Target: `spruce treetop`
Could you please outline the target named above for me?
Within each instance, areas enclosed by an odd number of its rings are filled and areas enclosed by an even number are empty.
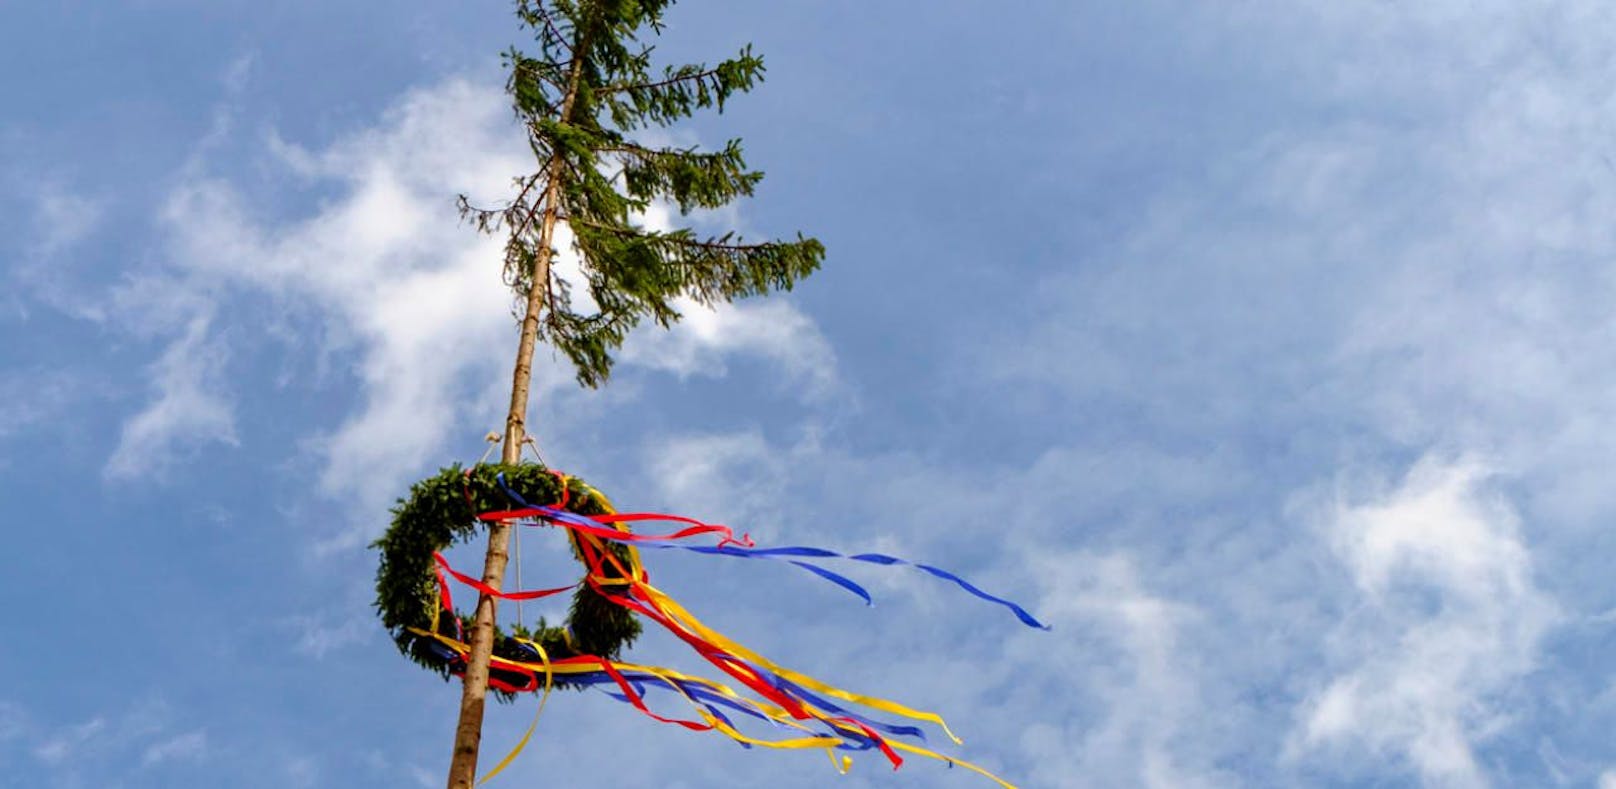
[[[654,46],[641,41],[642,34],[659,35],[670,0],[517,0],[516,14],[538,44],[535,56],[513,48],[506,53],[507,89],[539,168],[515,180],[519,195],[503,208],[478,208],[460,199],[461,214],[484,232],[506,231],[505,278],[523,301],[537,288],[544,307],[539,334],[571,361],[581,384],[594,387],[606,382],[612,367],[612,353],[642,319],[649,317],[666,329],[680,318],[671,301],[685,295],[705,306],[786,289],[819,267],[824,247],[813,238],[748,243],[733,233],[701,237],[688,228],[657,232],[635,221],[658,199],[677,206],[682,216],[694,209],[713,209],[752,194],[763,173],[748,168],[738,139],[712,151],[641,144],[631,136],[636,130],[668,126],[705,108],[721,111],[729,98],[763,80],[764,62],[746,46],[735,57],[716,63],[653,67]],[[552,227],[559,221],[569,226],[593,311],[576,311],[570,285],[552,271]]]

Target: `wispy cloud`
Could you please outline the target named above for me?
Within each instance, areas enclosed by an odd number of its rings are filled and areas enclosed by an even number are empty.
[[[141,757],[141,766],[148,768],[170,762],[194,762],[204,758],[207,751],[207,734],[203,729],[180,734],[170,738],[153,743],[146,747]]]
[[[75,725],[54,733],[34,748],[34,755],[41,761],[49,765],[59,764],[72,757],[80,756],[79,751],[98,737],[102,736],[108,725],[105,718],[97,717],[83,723]]]
[[[787,593],[749,595],[743,607],[706,582],[677,590],[748,624],[734,635],[771,641],[778,654],[961,717],[966,750],[1034,786],[1215,786],[1422,782],[1430,786],[1536,785],[1557,779],[1616,786],[1609,743],[1597,737],[1615,705],[1599,660],[1561,654],[1559,622],[1612,607],[1604,537],[1616,500],[1606,462],[1616,448],[1616,276],[1616,185],[1609,142],[1616,70],[1606,39],[1616,12],[1602,3],[1444,2],[1364,5],[1264,0],[1161,13],[1157,3],[1107,13],[1140,61],[1110,61],[1079,98],[1027,68],[1014,89],[1040,112],[980,120],[1002,149],[1023,148],[1037,168],[982,150],[1011,188],[990,193],[1005,213],[1076,217],[1080,232],[1052,223],[1029,242],[986,209],[963,227],[920,226],[939,235],[980,234],[1014,266],[938,258],[904,271],[926,277],[955,265],[1016,298],[973,313],[889,300],[895,321],[930,321],[948,355],[913,359],[916,397],[846,435],[828,427],[824,396],[848,371],[898,363],[876,347],[832,346],[789,298],[688,313],[674,334],[636,334],[623,354],[627,384],[587,402],[621,407],[643,370],[681,377],[722,376],[740,359],[759,360],[810,404],[808,417],[770,413],[765,428],[669,394],[667,414],[711,417],[635,444],[645,485],[617,496],[660,495],[675,509],[790,541],[887,551],[958,568],[989,589],[1031,601],[1055,633],[1008,633],[914,574],[861,574],[888,604],[858,620]],[[451,81],[409,93],[375,125],[304,145],[272,137],[262,170],[299,179],[295,201],[209,169],[209,157],[240,132],[226,114],[173,189],[161,219],[169,259],[121,284],[107,310],[142,316],[117,326],[162,349],[108,472],[152,458],[171,464],[234,430],[261,401],[227,383],[246,360],[231,305],[268,299],[292,314],[282,332],[353,369],[352,410],[298,420],[326,493],[354,497],[371,530],[402,482],[441,454],[464,424],[497,419],[513,333],[497,243],[457,227],[447,196],[461,190],[492,200],[527,159],[500,94]],[[713,766],[703,745],[657,730],[624,776],[628,783],[819,785],[760,758]],[[290,648],[340,669],[343,645],[363,640],[364,572],[354,572],[333,607],[284,624]],[[87,713],[49,728],[0,706],[0,738],[24,759],[89,751],[120,716]],[[1159,92],[1118,101],[1168,129],[1137,145],[1090,105],[1129,79]],[[183,767],[190,727],[168,727],[123,749],[122,764]],[[341,754],[299,747],[280,765],[292,785],[354,779]],[[1330,486],[1339,469],[1413,467],[1404,478],[1348,490],[1315,513],[1285,507]],[[99,202],[41,205],[66,255],[93,236]],[[548,742],[585,752],[618,709],[579,704]],[[574,407],[566,372],[541,364],[540,396],[585,424],[604,406]],[[1082,108],[1081,124],[1030,131],[1059,103]],[[0,435],[11,425],[60,413],[0,405]],[[1094,135],[1115,147],[1077,162],[1056,135],[1087,149]],[[1602,655],[1609,637],[1591,625],[1578,638]],[[194,746],[205,756],[226,736],[213,729]],[[840,228],[878,239],[888,222]],[[922,765],[891,780],[930,785]],[[846,780],[869,786],[890,780],[867,770]],[[880,169],[860,160],[849,179]]]
[[[10,295],[20,317],[26,319],[30,316],[28,301],[35,300],[74,317],[95,320],[104,318],[104,311],[79,288],[75,286],[65,272],[79,269],[70,258],[106,221],[107,208],[104,201],[83,190],[71,188],[60,181],[47,178],[31,186],[32,214],[19,238],[8,239],[16,248],[16,256],[7,262],[4,273],[11,286],[29,298],[25,299],[14,293]]]
[[[51,430],[74,403],[87,399],[90,382],[65,372],[37,369],[16,371],[0,376],[0,441],[29,432]]]
[[[297,616],[282,624],[295,635],[294,649],[298,653],[318,660],[335,650],[370,640],[377,632],[374,622],[368,611],[361,610],[356,613],[353,607],[343,607],[340,614],[311,615]]]
[[[739,523],[764,523],[775,519],[785,487],[783,476],[790,464],[785,456],[789,450],[772,445],[757,431],[734,433],[659,437],[646,451],[649,475],[656,483],[662,496],[694,511],[709,513],[707,517]]]
[[[752,304],[746,303],[714,309],[683,299],[675,305],[683,316],[678,332],[642,332],[625,349],[622,361],[683,376],[702,375],[718,377],[725,373],[725,359],[734,356],[760,357],[778,365],[786,375],[786,382],[806,400],[819,402],[833,391],[839,379],[835,354],[812,320],[789,303],[777,300]]]
[[[172,266],[155,276],[183,278],[179,291],[218,300],[241,288],[315,307],[320,341],[330,349],[358,351],[354,371],[360,385],[359,410],[313,443],[323,458],[322,485],[330,493],[355,494],[372,509],[386,506],[406,478],[441,452],[452,428],[473,413],[489,418],[501,400],[515,332],[510,293],[500,282],[501,241],[473,233],[457,221],[450,197],[457,192],[490,199],[529,163],[501,93],[453,80],[408,94],[377,124],[313,150],[275,139],[275,162],[309,183],[335,188],[335,196],[312,215],[285,222],[256,218],[251,199],[232,184],[197,169],[175,191],[163,213],[173,247]],[[623,365],[687,375],[723,375],[726,356],[751,355],[776,363],[804,390],[823,393],[834,378],[834,357],[812,321],[785,303],[687,310],[687,320],[665,335],[650,329],[629,339]],[[537,397],[571,388],[571,377],[555,364],[540,364],[535,383]],[[127,301],[172,299],[175,287],[142,288],[140,279],[123,289]],[[159,431],[169,410],[158,406],[130,423],[136,437]],[[206,342],[195,323],[170,357]],[[202,367],[168,365],[183,384]],[[119,451],[114,468],[133,471],[132,453]],[[197,393],[201,387],[179,387],[178,392]]]
[[[24,742],[40,786],[73,786],[92,785],[111,776],[129,779],[135,770],[160,772],[179,764],[193,764],[208,757],[208,735],[206,727],[179,730],[177,713],[164,701],[149,699],[105,710],[76,723],[50,725],[43,716],[30,716],[21,707],[0,703],[0,744],[8,740]]]
[[[1237,785],[1208,760],[1197,730],[1209,717],[1201,699],[1193,643],[1186,643],[1186,628],[1202,615],[1193,607],[1150,592],[1135,562],[1125,555],[1102,556],[1065,552],[1046,554],[1035,566],[1047,589],[1038,610],[1064,633],[1082,633],[1086,638],[1020,639],[1018,655],[1028,667],[1052,663],[1080,672],[1078,693],[1061,694],[1061,702],[1047,699],[1066,712],[1031,728],[1022,737],[1022,749],[1036,773],[1028,779],[1046,785],[1068,785],[1073,775],[1103,775],[1116,784],[1163,789]],[[1098,708],[1087,710],[1068,702],[1087,697]]]
[[[25,724],[26,718],[22,709],[13,703],[0,701],[0,743],[21,737],[25,730]]]
[[[33,226],[36,235],[30,250],[32,256],[41,259],[55,257],[88,237],[104,218],[104,208],[100,202],[85,195],[68,191],[57,185],[45,185],[38,196]]]
[[[118,444],[103,469],[107,477],[118,479],[161,476],[182,457],[185,450],[210,443],[237,444],[234,415],[228,396],[222,391],[224,366],[229,357],[223,343],[209,335],[210,319],[198,316],[190,321],[180,338],[173,342],[150,368],[150,383],[154,393],[151,403],[124,423]]]
[[[1492,784],[1476,756],[1476,746],[1508,727],[1511,714],[1502,697],[1536,666],[1541,641],[1559,619],[1557,605],[1534,584],[1531,554],[1522,541],[1515,513],[1499,495],[1488,488],[1485,468],[1472,461],[1428,457],[1415,466],[1397,488],[1361,502],[1339,502],[1326,529],[1362,596],[1362,602],[1331,638],[1346,668],[1305,704],[1296,742],[1303,749],[1351,745],[1407,759],[1427,786],[1480,787]]]

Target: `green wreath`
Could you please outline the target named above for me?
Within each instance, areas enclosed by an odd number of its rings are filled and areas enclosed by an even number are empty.
[[[502,473],[505,486],[522,499],[534,503],[563,504],[565,510],[585,516],[611,512],[603,495],[578,479],[561,476],[537,464],[508,465],[480,464],[465,470],[457,464],[411,486],[409,498],[398,501],[389,529],[370,546],[382,552],[376,582],[376,609],[399,650],[415,662],[448,678],[456,671],[455,657],[446,654],[438,640],[423,634],[435,631],[450,638],[471,626],[471,616],[439,616],[440,600],[433,555],[480,533],[479,513],[510,509],[515,505],[498,481]],[[536,641],[552,661],[587,654],[613,659],[641,633],[641,626],[632,613],[608,601],[586,583],[574,592],[566,621],[560,626],[548,626],[542,617],[532,630],[515,623],[509,635],[496,625],[493,655],[513,661],[530,661],[535,659],[518,639]],[[608,547],[629,568],[629,549],[615,542]],[[495,690],[500,699],[509,701],[515,694]],[[556,685],[568,685],[567,676],[558,675]],[[616,573],[608,567],[608,578]]]

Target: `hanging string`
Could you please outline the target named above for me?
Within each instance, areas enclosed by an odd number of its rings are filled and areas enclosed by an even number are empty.
[[[493,450],[501,440],[501,436],[497,432],[491,431],[485,435],[484,440],[488,445],[484,452],[475,465],[480,465],[486,463]]]
[[[521,542],[523,529],[517,528],[513,530],[515,567],[516,571],[516,588],[521,589],[523,581]],[[543,463],[536,443],[531,435],[524,435],[522,442],[523,451],[531,450],[532,454],[542,467]],[[522,611],[522,601],[516,600],[516,620],[519,627],[525,626]]]
[[[532,452],[535,461],[541,466],[548,468],[543,459],[539,451],[537,444],[532,435],[526,435],[523,440],[523,444]]]
[[[484,438],[487,445],[484,452],[475,465],[485,464],[502,439],[501,435],[494,431],[489,431]],[[520,550],[521,538],[521,529],[515,529],[515,556],[517,580],[516,588],[521,589],[521,554]],[[523,625],[522,603],[521,599],[516,599],[515,604],[516,621],[519,627]]]
[[[522,553],[521,548],[523,528],[518,527],[513,529],[514,551],[516,579],[515,589],[523,589]],[[525,627],[522,609],[522,602],[519,598],[515,603],[515,612],[517,628]]]

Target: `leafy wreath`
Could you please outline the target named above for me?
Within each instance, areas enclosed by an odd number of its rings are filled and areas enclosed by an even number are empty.
[[[480,514],[507,509],[521,501],[550,502],[559,509],[585,516],[611,514],[611,505],[601,493],[575,477],[560,475],[538,464],[480,464],[467,469],[455,464],[411,486],[409,498],[399,500],[386,533],[371,545],[382,553],[376,581],[376,609],[399,650],[417,663],[447,678],[464,672],[464,658],[431,634],[453,639],[471,627],[470,615],[444,615],[436,555],[457,543],[467,541],[479,532]],[[510,634],[495,626],[494,657],[517,662],[534,662],[543,653],[550,661],[589,654],[614,660],[639,635],[642,626],[631,612],[609,601],[594,584],[580,583],[573,595],[566,622],[552,627],[541,618],[532,630],[515,623]],[[509,702],[517,691],[532,690],[533,674],[490,667],[490,685],[501,699]],[[623,578],[623,569],[633,567],[632,550],[616,542],[606,547],[618,561],[602,563],[604,579]],[[583,564],[577,541],[572,540],[573,556]],[[571,685],[564,674],[554,677],[558,686]]]
[[[465,673],[467,645],[463,636],[472,619],[454,612],[446,575],[485,593],[518,600],[561,593],[575,587],[502,593],[450,568],[440,552],[474,535],[483,521],[518,521],[555,526],[568,532],[574,556],[588,571],[573,593],[568,619],[559,627],[540,622],[533,631],[515,624],[509,634],[496,627],[488,687],[503,701],[542,688],[608,686],[608,693],[654,719],[699,731],[718,731],[743,744],[781,748],[823,748],[843,772],[852,762],[838,751],[878,750],[897,768],[905,752],[973,770],[1009,789],[1013,786],[980,767],[905,740],[925,740],[918,726],[869,716],[874,712],[934,724],[959,744],[940,716],[885,699],[847,691],[776,663],[702,623],[689,610],[649,583],[635,545],[789,563],[872,603],[869,592],[848,577],[819,565],[826,559],[888,566],[905,565],[954,585],[973,596],[1007,608],[1026,626],[1049,629],[1018,604],[990,594],[948,570],[879,553],[844,554],[811,546],[758,547],[746,534],[737,538],[729,527],[660,513],[617,513],[606,498],[589,485],[536,464],[477,465],[468,469],[455,465],[413,485],[408,498],[400,500],[388,531],[372,545],[380,551],[376,608],[401,653],[445,677]],[[756,700],[721,682],[663,667],[618,662],[618,654],[641,632],[636,614],[665,628],[738,686],[757,694]],[[700,720],[665,717],[653,711],[643,699],[652,688],[673,692],[687,701]],[[760,739],[736,728],[736,715],[769,723],[784,739]],[[674,522],[683,525],[667,535],[628,531],[627,522]],[[484,780],[505,768],[528,740],[527,736]],[[717,538],[717,545],[689,544],[689,538]]]

